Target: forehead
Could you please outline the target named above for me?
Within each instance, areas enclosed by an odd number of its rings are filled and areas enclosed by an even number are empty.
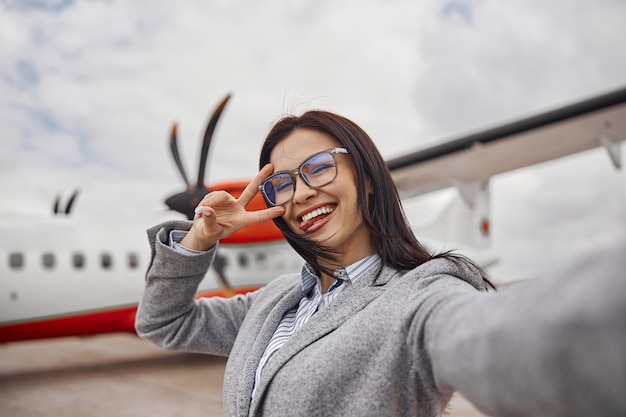
[[[286,137],[275,146],[270,155],[270,162],[274,165],[275,171],[289,170],[297,168],[307,157],[321,151],[340,146],[339,142],[330,136],[321,132],[315,130],[299,128],[295,130]]]

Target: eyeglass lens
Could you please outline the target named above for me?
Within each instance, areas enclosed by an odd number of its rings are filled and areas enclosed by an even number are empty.
[[[298,171],[302,179],[311,187],[320,187],[329,183],[335,179],[337,172],[335,161],[333,155],[329,152],[323,152],[312,156],[303,163],[297,171]],[[263,191],[269,202],[275,205],[280,205],[289,201],[293,196],[295,192],[295,177],[293,173],[282,172],[270,177],[262,184]]]

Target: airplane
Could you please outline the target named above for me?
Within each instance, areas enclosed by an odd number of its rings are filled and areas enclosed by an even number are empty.
[[[412,198],[450,187],[456,188],[461,198],[448,205],[440,217],[426,225],[412,225],[420,231],[418,235],[433,244],[439,240],[443,226],[453,224],[446,228],[456,230],[459,243],[482,249],[489,245],[490,227],[490,201],[489,180],[496,175],[601,147],[607,150],[611,164],[618,170],[622,168],[620,143],[626,140],[626,88],[622,88],[589,99],[523,119],[471,134],[394,158],[387,161],[401,198],[406,202]],[[487,258],[486,263],[498,262]]]
[[[111,228],[116,219],[101,218],[94,222],[72,214],[80,193],[75,190],[63,208],[61,196],[54,201],[53,216],[34,219],[29,215],[0,216],[0,233],[4,236],[0,253],[0,342],[121,332],[134,332],[134,321],[137,305],[142,293],[149,254],[143,229],[172,218],[172,211],[140,216],[134,221],[132,230]],[[414,225],[417,235],[428,244],[442,224],[455,221],[466,244],[480,248],[488,246],[490,233],[489,204],[489,179],[498,174],[603,146],[616,169],[621,167],[620,143],[626,139],[626,87],[581,102],[400,156],[387,161],[402,200],[450,187],[458,188],[460,196],[430,226]],[[222,241],[216,261],[199,288],[198,297],[229,296],[259,288],[282,273],[298,271],[303,262],[286,242],[276,227],[270,222],[244,229]],[[170,152],[187,188],[165,200],[166,206],[190,219],[196,205],[206,193],[215,190],[225,190],[237,197],[247,185],[246,181],[226,182],[204,186],[204,172],[209,148],[218,119],[231,96],[227,95],[216,108],[209,122],[204,136],[197,179],[193,185],[188,179],[178,152],[176,124],[170,131]],[[258,194],[249,207],[253,210],[266,207]],[[494,261],[489,259],[478,263],[485,266]],[[105,248],[102,242],[114,242]]]
[[[148,213],[143,212],[122,229],[110,225],[119,224],[120,218],[77,216],[73,212],[81,199],[77,189],[64,205],[60,195],[55,198],[52,217],[36,218],[29,214],[0,215],[0,232],[4,238],[0,252],[0,292],[3,300],[0,306],[0,343],[34,339],[88,335],[116,332],[134,332],[134,320],[138,303],[144,288],[144,277],[150,257],[144,230],[158,223],[172,219],[172,211]],[[199,289],[198,297],[229,296],[257,289],[280,274],[299,270],[303,262],[286,242],[272,220],[241,230],[221,242],[214,264]],[[235,181],[212,184],[208,189],[204,183],[204,171],[210,144],[220,116],[229,99],[229,95],[218,105],[209,121],[203,140],[197,181],[191,185],[183,168],[178,149],[175,123],[170,132],[170,151],[185,185],[184,190],[165,199],[166,206],[187,218],[192,218],[194,208],[208,191],[224,190],[238,197],[249,182]],[[266,207],[262,197],[258,194],[248,206],[251,211]]]

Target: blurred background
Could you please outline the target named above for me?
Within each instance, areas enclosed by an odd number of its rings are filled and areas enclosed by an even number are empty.
[[[80,191],[72,216],[100,225],[114,224],[143,238],[145,226],[137,220],[148,213],[174,218],[181,215],[167,211],[163,199],[184,187],[170,155],[168,137],[172,123],[178,123],[179,146],[188,176],[195,180],[202,136],[211,111],[228,92],[234,95],[221,117],[209,154],[205,182],[252,178],[257,171],[258,150],[271,124],[281,116],[316,108],[334,111],[355,121],[368,132],[387,159],[626,87],[626,3],[622,0],[506,0],[265,0],[181,0],[174,2],[103,0],[0,0],[0,221],[14,231],[31,218],[51,217],[54,198]],[[166,353],[131,335],[113,335],[3,344],[0,349],[0,403],[6,415],[122,415],[220,415],[223,360]],[[497,283],[544,276],[566,269],[591,274],[610,272],[577,267],[598,256],[622,256],[626,251],[626,172],[614,169],[604,148],[495,176],[491,181],[491,255],[499,261],[489,270]],[[457,192],[446,190],[406,202],[407,214],[415,223],[435,217]],[[461,398],[456,397],[449,416],[481,416]],[[10,247],[15,235],[0,234],[0,248]]]
[[[171,124],[177,121],[181,156],[192,179],[197,171],[200,141],[210,113],[226,93],[234,94],[219,123],[208,161],[205,181],[251,178],[257,170],[257,153],[270,124],[282,115],[317,108],[335,111],[357,122],[369,133],[386,158],[570,104],[626,85],[626,2],[619,0],[498,1],[494,0],[320,0],[316,1],[186,0],[171,2],[99,0],[0,0],[0,213],[49,214],[55,195],[81,189],[75,215],[105,215],[124,220],[148,211],[165,211],[162,199],[183,186],[169,154],[168,137]],[[490,271],[500,281],[522,279],[578,262],[599,252],[623,252],[626,248],[626,175],[613,168],[604,149],[595,150],[495,177],[491,183],[493,248],[500,262]],[[433,216],[453,189],[426,198],[410,216]]]

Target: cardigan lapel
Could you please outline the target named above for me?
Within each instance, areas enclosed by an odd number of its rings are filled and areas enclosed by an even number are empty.
[[[269,342],[285,313],[295,307],[303,296],[301,284],[299,283],[276,301],[267,315],[259,315],[257,322],[250,323],[250,325],[261,329],[255,334],[254,339],[245,344],[251,348],[246,352],[248,356],[241,371],[237,391],[238,400],[237,401],[238,415],[247,416],[250,404],[250,400],[254,384],[256,370],[260,360]]]
[[[256,391],[254,400],[250,406],[252,411],[251,415],[255,415],[267,388],[272,379],[285,363],[302,350],[324,336],[337,328],[356,313],[364,308],[384,292],[384,286],[397,271],[384,267],[381,273],[377,274],[377,267],[346,289],[334,300],[332,304],[312,316],[306,324],[287,341],[283,347],[277,351],[266,365],[264,369]],[[268,338],[264,346],[269,342]]]

